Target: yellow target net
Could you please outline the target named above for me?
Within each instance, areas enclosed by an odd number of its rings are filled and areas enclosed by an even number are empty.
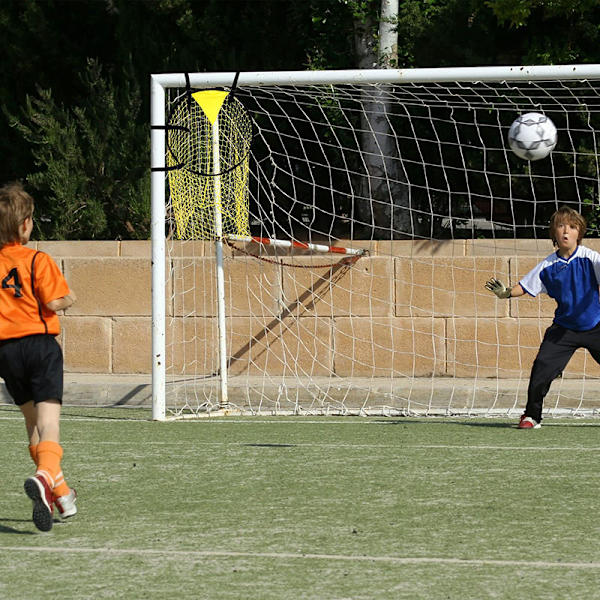
[[[168,169],[168,178],[175,229],[175,238],[185,240],[209,240],[220,239],[226,235],[249,235],[248,179],[249,175],[249,153],[252,136],[252,121],[242,103],[228,92],[216,90],[206,90],[183,95],[176,103],[169,117],[166,160]]]

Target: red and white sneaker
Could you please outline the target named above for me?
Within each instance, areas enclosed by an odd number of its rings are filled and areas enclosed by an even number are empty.
[[[537,429],[541,428],[541,423],[539,423],[530,417],[523,414],[520,419],[518,426],[519,429]]]
[[[42,475],[37,474],[26,479],[24,483],[24,489],[28,497],[32,500],[33,506],[32,520],[36,527],[41,531],[51,531],[53,524],[53,496],[52,491],[47,481]]]
[[[54,496],[54,504],[58,511],[59,516],[62,520],[74,516],[77,512],[76,500],[77,496],[75,489],[71,489],[67,495],[59,496]]]

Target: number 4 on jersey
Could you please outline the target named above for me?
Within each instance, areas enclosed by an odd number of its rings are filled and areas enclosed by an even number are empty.
[[[14,297],[18,298],[22,297],[22,291],[21,293],[22,285],[18,273],[17,268],[12,268],[9,272],[2,280],[2,288],[7,289],[12,288],[14,291]],[[9,283],[12,281],[14,283]]]

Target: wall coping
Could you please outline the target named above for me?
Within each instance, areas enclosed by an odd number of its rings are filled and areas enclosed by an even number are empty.
[[[364,248],[372,256],[394,257],[401,256],[459,257],[496,256],[514,256],[523,255],[546,256],[554,250],[550,239],[478,239],[476,240],[399,240],[395,241],[335,240],[333,245],[337,247]],[[102,240],[81,240],[79,241],[31,241],[30,247],[46,252],[55,258],[98,257],[151,258],[151,240],[106,241]],[[214,247],[212,242],[198,242],[168,241],[167,246],[171,257],[214,256]],[[240,256],[257,245],[251,244],[236,244],[242,252],[225,248],[229,255]],[[600,239],[590,239],[584,240],[584,245],[600,252]],[[286,252],[278,249],[277,253],[282,256]],[[297,250],[291,252],[298,254]],[[269,253],[268,247],[265,253]]]

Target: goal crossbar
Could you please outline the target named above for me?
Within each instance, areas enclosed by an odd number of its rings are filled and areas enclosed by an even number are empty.
[[[440,68],[339,70],[317,71],[288,71],[244,72],[240,73],[237,80],[238,86],[285,85],[329,85],[349,83],[375,83],[386,84],[399,83],[501,81],[517,81],[557,79],[578,79],[597,78],[600,74],[600,65],[592,64],[576,64],[574,65],[555,65],[472,67]],[[230,86],[237,75],[234,71],[221,73],[188,73],[189,81],[192,87],[203,88]],[[184,88],[186,84],[186,73],[151,75],[152,84],[164,88],[175,87]]]

